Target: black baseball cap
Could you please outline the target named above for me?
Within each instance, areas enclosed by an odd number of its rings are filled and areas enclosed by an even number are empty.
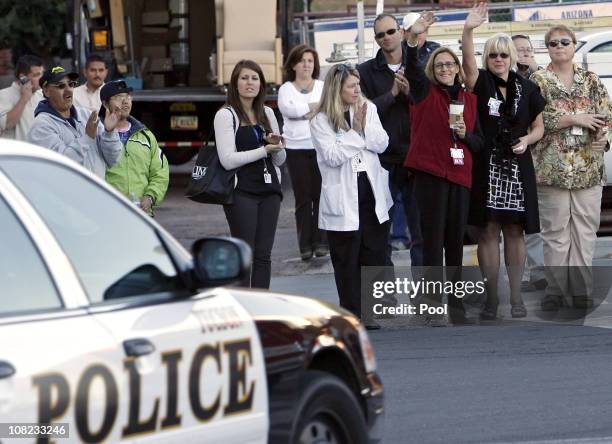
[[[117,81],[112,81],[105,84],[102,88],[100,92],[100,99],[103,101],[107,101],[115,95],[123,93],[129,93],[133,91],[133,89],[127,85],[126,81],[120,80],[115,80]]]
[[[66,71],[62,66],[57,66],[52,68],[45,71],[42,76],[39,83],[41,87],[45,87],[49,84],[59,83],[64,77],[68,77],[71,80],[77,81],[79,79],[79,75],[74,72]]]

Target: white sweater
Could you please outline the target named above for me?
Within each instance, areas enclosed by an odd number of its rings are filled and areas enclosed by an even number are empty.
[[[236,148],[235,138],[235,134],[240,124],[239,118],[233,109],[230,111],[227,107],[223,107],[216,113],[214,121],[215,137],[216,145],[220,163],[226,170],[232,170],[267,157],[267,153],[264,146],[253,150],[239,152]],[[272,154],[272,162],[276,168],[277,176],[280,182],[281,176],[279,167],[285,162],[286,156],[285,150]],[[271,126],[272,132],[278,135],[279,131],[278,123],[272,109],[266,106],[265,111]],[[234,127],[232,116],[233,114],[236,124],[236,130]]]
[[[278,94],[278,106],[284,118],[283,134],[286,144],[287,149],[314,149],[310,131],[309,122],[304,116],[310,111],[308,104],[314,102],[319,102],[321,97],[324,82],[320,80],[315,80],[312,91],[308,94],[303,94],[295,88],[292,82],[285,82],[280,88]]]

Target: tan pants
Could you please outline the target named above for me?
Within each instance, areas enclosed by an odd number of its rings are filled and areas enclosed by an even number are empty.
[[[602,193],[602,186],[596,186],[585,189],[569,190],[551,186],[538,185],[538,200],[544,255],[544,264],[547,268],[547,277],[548,283],[547,294],[562,296],[590,296],[593,288],[592,265],[597,232],[600,222],[600,212]]]

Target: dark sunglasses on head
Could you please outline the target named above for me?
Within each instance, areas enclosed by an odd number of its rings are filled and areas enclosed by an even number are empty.
[[[509,56],[509,54],[505,53],[500,53],[492,52],[488,54],[488,58],[494,60],[492,59],[496,59],[498,56],[502,58],[503,59],[507,59]]]
[[[76,88],[78,86],[78,82],[76,81],[69,81],[69,82],[53,84],[52,85],[60,90],[63,90],[68,86],[72,88]]]
[[[399,29],[395,28],[393,28],[386,31],[376,33],[375,36],[376,39],[380,39],[384,37],[386,33],[386,35],[392,35],[396,33]]]
[[[567,47],[568,46],[572,43],[572,40],[565,38],[564,38],[557,40],[558,39],[552,40],[551,39],[548,43],[548,46],[551,47],[555,48],[556,47],[560,44]]]

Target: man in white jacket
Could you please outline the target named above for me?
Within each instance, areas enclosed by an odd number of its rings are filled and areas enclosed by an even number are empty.
[[[34,122],[28,136],[29,141],[34,144],[51,149],[65,155],[88,169],[101,178],[105,177],[106,169],[116,164],[124,151],[116,128],[119,118],[116,112],[108,113],[102,125],[99,121],[96,110],[90,114],[83,109],[73,106],[73,91],[77,84],[78,74],[71,72],[67,72],[61,67],[54,67],[44,73],[40,81],[45,99],[41,101],[36,109]]]

